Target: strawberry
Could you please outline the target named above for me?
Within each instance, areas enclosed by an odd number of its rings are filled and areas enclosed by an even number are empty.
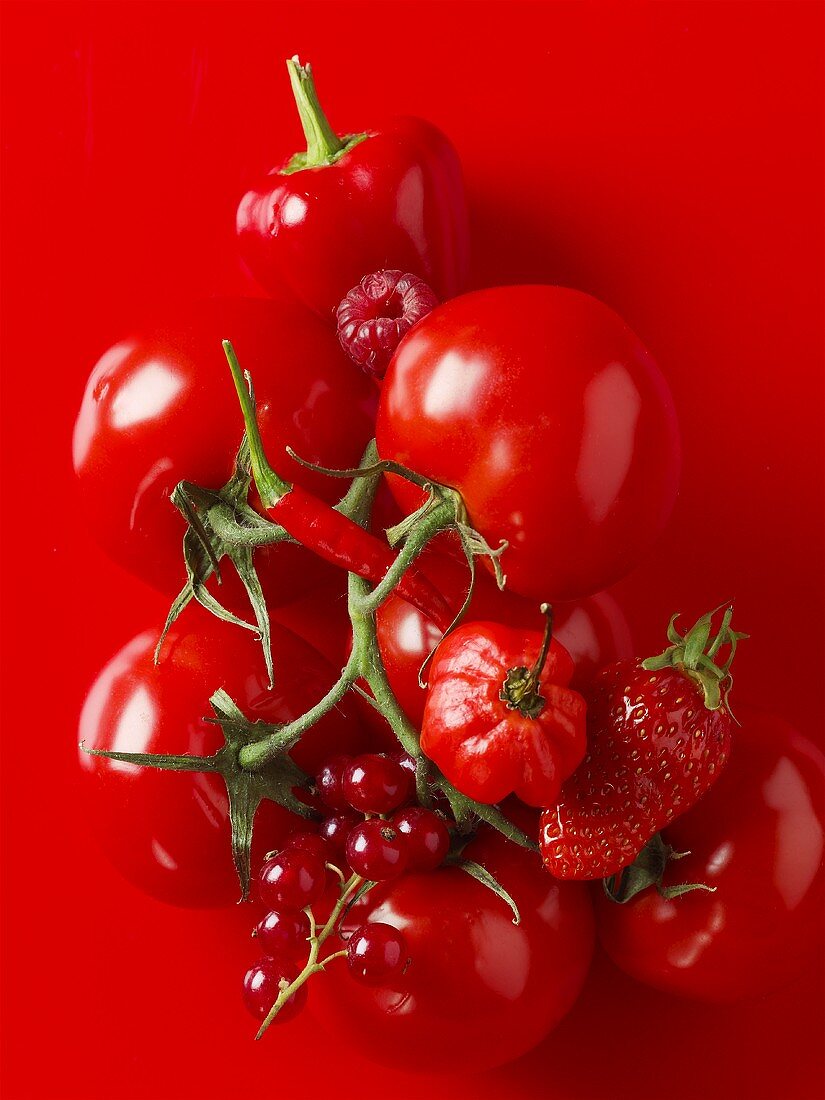
[[[595,678],[588,704],[588,752],[582,764],[563,785],[559,802],[540,815],[540,845],[545,865],[552,874],[563,879],[596,879],[613,875],[631,863],[659,830],[692,806],[717,779],[728,758],[733,719],[726,701],[731,682],[730,667],[738,641],[747,636],[730,630],[732,608],[727,607],[715,637],[711,640],[712,619],[718,609],[703,616],[683,638],[676,629],[674,616],[667,631],[671,645],[658,658],[624,660],[604,668]],[[728,650],[724,664],[713,663],[723,646]]]

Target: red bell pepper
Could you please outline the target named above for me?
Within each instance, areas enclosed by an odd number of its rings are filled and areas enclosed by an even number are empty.
[[[552,638],[552,612],[544,605],[548,616],[544,636],[494,623],[474,623],[459,627],[442,641],[432,663],[421,733],[421,749],[463,794],[480,802],[494,804],[512,793],[533,807],[548,807],[557,800],[562,783],[584,759],[586,744],[584,699],[568,686],[575,667],[567,651]]]
[[[267,292],[277,294],[287,287],[313,309],[332,320],[337,305],[365,274],[390,267],[420,276],[442,301],[465,290],[469,252],[468,215],[459,158],[447,138],[429,122],[413,117],[398,118],[375,130],[340,137],[333,131],[318,101],[311,69],[294,58],[286,62],[308,147],[252,185],[239,204],[236,224],[241,253],[252,274]]]

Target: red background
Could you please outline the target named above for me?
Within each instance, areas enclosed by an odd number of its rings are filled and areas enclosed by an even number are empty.
[[[649,345],[672,381],[686,436],[686,475],[674,521],[647,564],[620,587],[642,648],[653,647],[672,608],[694,613],[735,594],[739,626],[754,635],[739,661],[739,698],[767,703],[822,743],[822,603],[822,63],[823,7],[815,3],[503,4],[3,4],[3,706],[3,1094],[8,1100],[232,1097],[269,1089],[287,1098],[325,1094],[473,1098],[820,1097],[821,989],[816,974],[792,990],[736,1009],[710,1009],[648,993],[601,961],[580,1005],[546,1043],[512,1067],[469,1079],[415,1079],[372,1068],[301,1021],[257,1046],[238,1001],[238,978],[247,956],[246,914],[178,912],[140,896],[105,863],[90,839],[75,789],[75,720],[85,689],[106,657],[163,610],[163,601],[107,563],[74,519],[69,458],[70,430],[87,372],[101,351],[157,300],[242,286],[233,250],[233,210],[246,178],[299,146],[282,59],[295,51],[314,63],[333,124],[356,131],[394,110],[428,116],[454,138],[466,168],[475,232],[474,283],[556,281],[587,289],[617,309]]]

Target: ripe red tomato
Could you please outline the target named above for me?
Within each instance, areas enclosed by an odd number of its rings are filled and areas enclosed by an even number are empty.
[[[305,470],[284,453],[289,444],[305,459],[335,467],[356,465],[373,431],[375,397],[372,383],[350,364],[325,324],[301,307],[254,299],[220,299],[195,304],[177,314],[173,322],[120,342],[103,355],[89,378],[74,432],[73,456],[82,499],[94,536],[116,561],[167,593],[176,593],[186,579],[180,543],[187,526],[168,498],[181,479],[215,490],[228,480],[244,428],[220,340],[231,339],[243,368],[250,371],[255,384],[262,434],[270,458],[280,473],[332,502],[340,495],[341,483]],[[255,555],[269,602],[294,598],[323,572],[319,562],[300,548],[284,545]],[[233,592],[224,585],[219,597],[230,601]],[[224,570],[232,586],[233,569]]]
[[[341,570],[335,570],[329,584],[318,586],[298,599],[282,605],[272,611],[272,618],[300,637],[320,653],[334,668],[341,669],[346,664],[351,648],[352,632],[347,603],[347,574]]]
[[[571,686],[580,691],[587,686],[597,669],[616,660],[631,656],[634,651],[630,630],[623,612],[614,598],[609,593],[599,593],[591,598],[554,606],[554,636],[569,652],[576,666]],[[379,609],[376,617],[379,646],[391,685],[402,708],[413,723],[420,728],[426,691],[419,686],[418,677],[423,662],[442,636],[437,627],[419,611],[398,597],[392,596]],[[492,621],[533,630],[542,629],[543,620],[537,601],[517,596],[505,589],[501,592],[485,572],[477,571],[472,603],[464,621]],[[469,583],[467,564],[451,555],[428,549],[418,560],[419,567],[443,591],[454,592]]]
[[[135,637],[106,665],[91,688],[81,714],[79,736],[87,747],[139,752],[204,755],[217,751],[224,742],[220,728],[204,719],[214,716],[208,698],[222,686],[249,718],[282,723],[300,715],[326,692],[337,673],[316,651],[285,628],[272,623],[275,690],[269,691],[258,644],[248,633],[220,622],[197,608],[182,626],[171,629],[158,667],[151,662],[159,630],[149,630]],[[147,893],[176,904],[191,906],[232,905],[241,893],[232,862],[226,788],[220,777],[201,773],[173,773],[92,756],[79,752],[93,827],[111,861],[133,882]],[[335,709],[308,732],[292,752],[297,764],[311,775],[330,754],[358,752],[366,742],[348,704]],[[271,802],[263,803],[255,824],[258,859],[302,823],[299,818]]]
[[[334,963],[314,982],[309,1005],[318,1009],[318,1019],[350,1042],[355,1049],[378,1062],[424,1071],[476,1071],[512,1060],[538,1044],[571,1008],[582,988],[590,963],[594,938],[592,910],[586,888],[554,881],[542,871],[538,857],[494,835],[485,834],[466,850],[466,855],[487,867],[516,900],[522,917],[520,926],[514,926],[510,909],[500,898],[456,867],[443,867],[433,872],[411,873],[373,889],[352,909],[345,922],[345,933],[368,921],[386,923],[402,931],[412,959],[404,974],[383,987],[369,988],[352,981],[346,966]]]
[[[825,759],[820,751],[779,717],[744,709],[728,765],[717,783],[699,804],[665,831],[668,843],[692,854],[669,865],[664,883],[700,882],[717,887],[715,894],[697,891],[668,901],[650,889],[622,906],[600,897],[597,908],[600,939],[613,960],[633,977],[666,991],[709,1001],[725,1002],[776,989],[803,975],[815,959],[821,940],[823,905],[825,901]]]
[[[501,562],[513,592],[555,602],[582,597],[601,590],[631,570],[665,524],[675,499],[680,463],[678,428],[668,385],[649,353],[625,323],[605,305],[585,293],[551,286],[515,286],[474,292],[449,301],[425,317],[400,344],[383,382],[376,435],[380,454],[460,491],[472,522],[493,546],[504,538],[510,544]],[[421,500],[420,490],[394,477],[391,488],[407,511]]]

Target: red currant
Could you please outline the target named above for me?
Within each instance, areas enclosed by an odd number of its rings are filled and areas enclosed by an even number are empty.
[[[264,958],[248,970],[244,978],[243,989],[244,1000],[247,1008],[254,1017],[261,1020],[267,1016],[282,989],[289,985],[296,977],[298,973],[284,967],[279,961],[269,958]],[[282,1022],[291,1018],[299,1012],[306,1000],[307,990],[305,985],[301,985],[279,1011],[273,1022]]]
[[[343,786],[343,775],[350,763],[350,758],[342,755],[336,755],[326,761],[317,774],[315,782],[321,799],[328,808],[335,810],[344,810],[349,809],[349,803],[344,793]]]
[[[331,854],[329,845],[323,836],[307,831],[299,831],[287,838],[286,849],[298,849],[312,853],[326,863],[329,859]]]
[[[414,758],[407,752],[390,753],[390,758],[401,766],[405,771],[409,772],[414,783],[416,772],[416,763]]]
[[[346,851],[348,863],[354,872],[366,879],[374,881],[382,881],[402,873],[406,868],[409,859],[406,838],[400,835],[392,825],[379,819],[371,819],[353,828],[348,837]]]
[[[296,848],[288,848],[263,863],[259,878],[259,893],[262,901],[270,908],[282,911],[298,911],[312,905],[319,900],[325,889],[327,872],[323,861],[312,853]]]
[[[310,923],[307,914],[301,911],[296,913],[271,911],[256,926],[255,935],[262,951],[269,957],[291,961],[306,958],[309,950]]]
[[[342,860],[346,857],[346,846],[348,837],[353,828],[362,823],[362,818],[351,813],[347,814],[336,815],[326,819],[321,825],[321,835],[326,841],[332,850],[335,858]]]
[[[450,844],[450,835],[444,820],[434,812],[420,807],[411,807],[400,810],[393,818],[392,823],[398,833],[406,838],[409,855],[408,870],[423,871],[433,870],[442,864],[448,853]]]
[[[407,947],[403,934],[391,925],[376,922],[367,924],[356,930],[347,943],[347,962],[351,975],[358,981],[366,985],[383,985],[402,974],[408,962]]]
[[[355,809],[365,813],[386,814],[400,806],[409,796],[411,788],[410,775],[401,765],[388,756],[379,754],[364,754],[354,759],[345,770],[343,777],[343,791],[350,805]]]

